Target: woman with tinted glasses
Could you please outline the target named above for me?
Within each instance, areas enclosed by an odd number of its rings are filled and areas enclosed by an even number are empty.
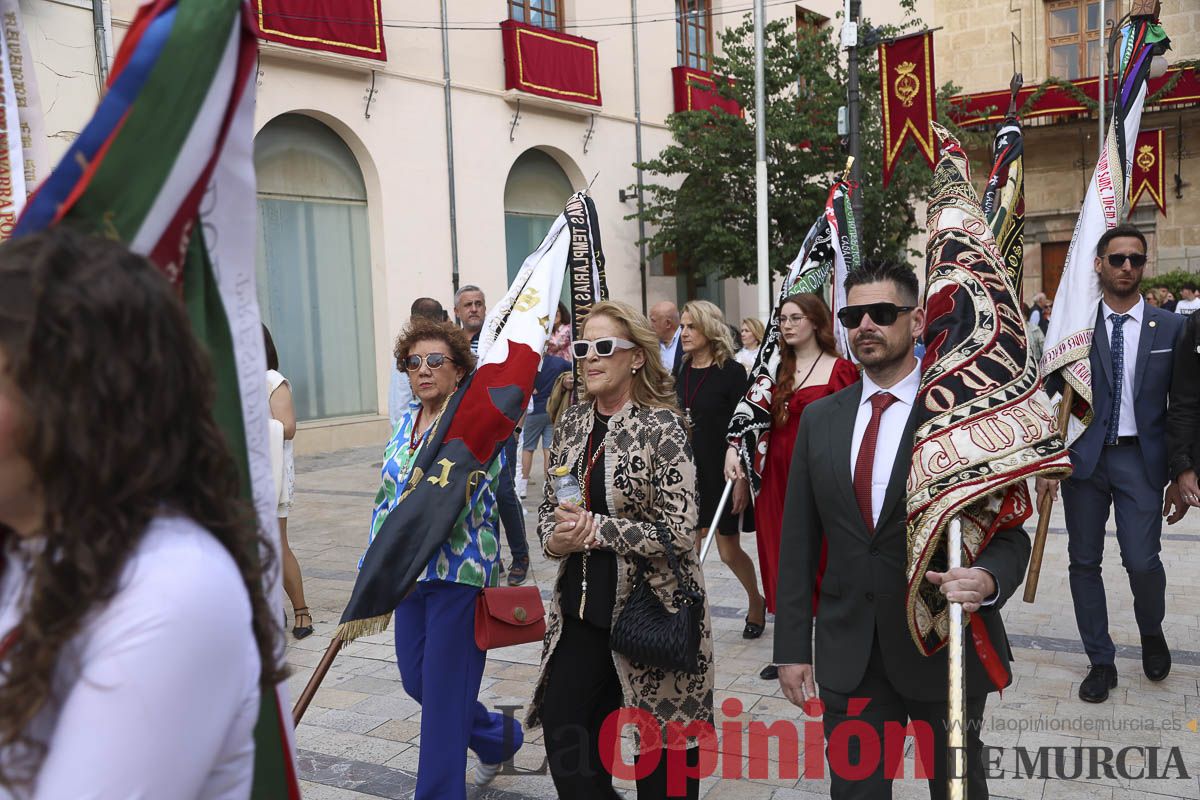
[[[726,484],[723,472],[727,432],[734,410],[747,389],[747,372],[733,357],[733,345],[721,311],[715,304],[707,301],[693,301],[685,305],[681,313],[680,345],[683,349],[684,359],[675,387],[678,400],[691,427],[692,444],[696,459],[699,502],[698,545],[707,534]],[[748,607],[743,634],[744,639],[760,638],[765,628],[765,599],[759,591],[753,562],[740,545],[740,516],[750,503],[748,481],[737,479],[729,502],[718,524],[717,544],[722,562],[729,567],[746,591]]]
[[[823,300],[814,294],[795,294],[784,302],[779,310],[781,355],[772,402],[772,426],[768,434],[766,462],[763,469],[761,488],[754,504],[760,566],[767,610],[775,613],[778,581],[782,518],[789,472],[801,416],[807,405],[858,381],[857,368],[849,361],[839,357],[834,339],[831,315]],[[725,474],[731,478],[745,475],[734,445],[726,451]],[[760,672],[763,679],[774,680],[779,676],[773,663]],[[819,596],[820,575],[824,570],[825,550],[823,546],[813,604]]]
[[[566,466],[578,481],[584,504],[559,503],[549,481],[539,512],[539,532],[545,556],[558,566],[539,678],[527,724],[543,726],[550,769],[559,797],[575,800],[618,799],[601,753],[600,728],[609,715],[626,706],[651,714],[663,731],[668,723],[713,722],[712,645],[702,576],[694,549],[696,517],[695,472],[692,453],[659,352],[658,340],[647,319],[627,304],[608,301],[594,306],[572,351],[583,364],[586,398],[564,411],[552,445],[552,466]],[[640,579],[643,567],[659,601],[676,614],[684,593],[700,597],[700,635],[695,673],[645,666],[612,649],[610,635]],[[663,753],[655,769],[637,782],[638,798],[699,797],[699,781],[689,778],[683,795],[667,794],[667,765],[676,760]],[[674,740],[664,743],[690,764],[698,764],[699,749]]]
[[[520,725],[506,732],[503,715],[489,711],[477,700],[486,654],[474,644],[475,603],[482,589],[498,585],[498,533],[495,488],[504,457],[501,452],[447,540],[432,559],[414,589],[395,611],[395,647],[404,690],[423,707],[416,798],[465,798],[464,773],[468,746],[479,758],[474,781],[485,786],[524,741]],[[409,376],[414,398],[386,448],[380,488],[369,530],[372,540],[403,495],[413,467],[455,389],[476,364],[466,333],[452,325],[415,317],[397,340],[394,352],[397,366]]]

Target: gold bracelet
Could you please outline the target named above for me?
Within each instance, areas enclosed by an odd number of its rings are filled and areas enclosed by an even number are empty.
[[[565,556],[556,553],[549,548],[548,544],[544,544],[543,549],[544,553],[548,556],[555,559],[561,559],[565,557]]]

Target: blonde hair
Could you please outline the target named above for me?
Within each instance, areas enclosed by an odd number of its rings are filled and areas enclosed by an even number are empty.
[[[627,303],[610,300],[599,303],[592,308],[582,328],[595,316],[607,317],[623,327],[629,339],[643,355],[643,364],[632,377],[630,396],[633,403],[643,407],[662,407],[678,413],[678,405],[674,387],[674,379],[667,368],[663,366],[658,338],[647,318]],[[580,387],[585,401],[593,400],[584,384]]]
[[[765,327],[762,321],[755,317],[749,317],[742,320],[741,325],[749,328],[760,346],[765,336]]]
[[[719,307],[709,301],[695,300],[686,304],[680,314],[690,314],[695,328],[708,339],[715,365],[719,367],[733,357],[734,349],[729,328]],[[690,355],[685,357],[690,359]]]

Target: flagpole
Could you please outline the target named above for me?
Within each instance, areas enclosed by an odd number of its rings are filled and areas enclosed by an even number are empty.
[[[768,176],[766,158],[766,123],[764,43],[765,10],[764,0],[755,0],[754,25],[755,62],[756,195],[757,293],[760,319],[766,322],[771,312],[768,237],[768,207],[767,186]]]
[[[1029,562],[1023,597],[1024,602],[1031,603],[1035,601],[1040,575],[1043,555],[1054,498],[1048,491],[1039,504],[1039,520]],[[1065,442],[1070,416],[1070,409],[1074,400],[1074,390],[1069,382],[1064,381],[1064,385],[1057,422],[1060,435]]]
[[[338,652],[344,644],[341,638],[335,635],[329,645],[293,708],[293,725],[298,726],[303,716],[332,665]]]
[[[731,494],[732,489],[734,484],[734,480],[727,480],[725,487],[714,516],[709,528],[701,550],[699,560],[702,565],[710,548],[717,531],[719,521]]]
[[[948,736],[949,800],[965,800],[966,793],[965,707],[964,690],[965,677],[964,660],[963,610],[961,603],[950,601],[949,612]],[[962,533],[960,520],[956,517],[949,523],[948,550],[949,569],[953,570],[962,566]]]

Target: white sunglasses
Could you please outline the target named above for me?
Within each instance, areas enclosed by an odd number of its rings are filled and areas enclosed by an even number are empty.
[[[575,359],[580,360],[588,358],[593,351],[600,357],[610,357],[618,350],[628,350],[637,347],[634,343],[625,339],[617,337],[604,337],[594,340],[579,339],[572,342],[572,351]]]

